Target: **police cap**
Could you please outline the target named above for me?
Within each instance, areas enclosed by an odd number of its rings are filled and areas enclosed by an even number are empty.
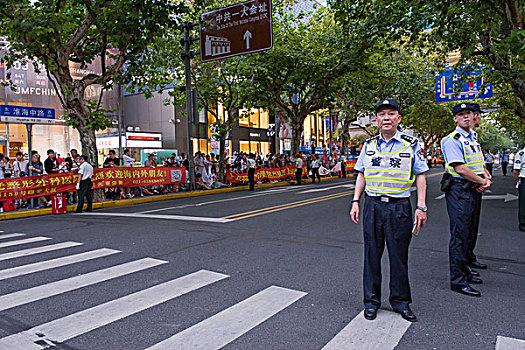
[[[392,99],[382,99],[384,100],[380,100],[376,106],[376,114],[381,108],[385,107],[389,107],[393,108],[399,112],[400,112],[400,108],[398,103],[396,100]]]
[[[479,104],[475,103],[471,103],[471,104],[473,108],[473,112],[478,113],[482,113],[481,109]]]
[[[452,109],[452,112],[454,116],[458,113],[464,110],[469,110],[473,112],[475,111],[475,110],[472,104],[470,103],[465,102],[465,103],[456,104]]]

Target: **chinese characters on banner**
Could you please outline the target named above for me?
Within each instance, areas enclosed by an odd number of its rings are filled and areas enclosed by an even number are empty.
[[[102,168],[94,170],[93,183],[93,189],[98,189],[108,187],[129,187],[150,186],[177,183],[181,183],[185,181],[185,168],[162,167],[156,168],[131,168],[118,167],[114,168]],[[15,178],[0,180],[0,201],[53,195],[53,194],[76,191],[77,175],[72,173],[62,173],[55,175],[49,175],[29,177]]]
[[[290,177],[295,178],[296,166],[286,166],[285,167],[269,169],[270,168],[265,168],[259,169],[255,171],[255,182],[261,181],[266,179],[271,181],[275,181]],[[248,182],[248,177],[247,173],[233,173],[227,170],[226,179],[227,181],[235,183],[242,182]],[[303,168],[303,176],[306,175],[306,165]]]

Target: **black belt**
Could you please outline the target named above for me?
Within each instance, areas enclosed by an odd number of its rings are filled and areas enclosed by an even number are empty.
[[[371,196],[367,194],[366,193],[366,198],[368,198],[385,203],[398,202],[396,201],[406,200],[410,198],[408,197],[400,197],[400,198],[385,196]]]

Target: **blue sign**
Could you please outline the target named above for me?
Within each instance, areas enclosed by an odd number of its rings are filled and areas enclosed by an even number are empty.
[[[458,94],[454,92],[454,84],[461,78],[461,74],[457,74],[451,69],[436,77],[436,102],[442,102],[457,101],[481,98],[489,98],[493,97],[493,93],[492,84],[488,84],[483,87],[483,79],[481,71],[473,71],[469,72],[468,77],[469,81],[463,85],[461,92]]]
[[[23,106],[1,105],[0,108],[0,116],[2,121],[7,122],[32,123],[55,124],[55,110],[47,108],[27,107]]]

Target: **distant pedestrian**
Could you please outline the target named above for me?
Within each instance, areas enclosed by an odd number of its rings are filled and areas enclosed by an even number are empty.
[[[76,209],[76,213],[81,213],[83,208],[84,201],[84,197],[86,197],[87,203],[87,207],[86,211],[91,213],[92,209],[92,189],[93,181],[92,183],[93,173],[93,168],[86,160],[86,156],[79,156],[80,166],[78,172],[79,176],[76,188],[78,193],[78,204]]]
[[[293,156],[296,156],[296,183],[297,185],[301,185],[302,175],[303,167],[304,163],[300,155],[296,154]]]
[[[502,153],[500,158],[501,160],[501,164],[503,175],[504,176],[506,176],[507,172],[507,167],[509,163],[509,155],[507,151],[507,150],[504,149]]]
[[[319,170],[321,163],[321,162],[318,155],[314,155],[314,160],[313,160],[311,165],[312,177],[312,182],[315,183],[315,180],[317,176],[319,182],[321,182],[320,173],[319,175]]]
[[[485,162],[487,170],[490,174],[492,177],[493,172],[494,156],[489,149],[488,151],[487,149],[485,156]]]
[[[359,223],[359,199],[364,190],[365,198],[363,218],[364,252],[363,285],[364,289],[365,319],[372,320],[376,318],[377,312],[381,305],[381,287],[382,283],[381,260],[386,242],[389,255],[390,269],[390,303],[395,312],[400,313],[405,320],[415,322],[417,318],[408,305],[412,303],[408,272],[408,251],[412,236],[425,225],[427,218],[425,201],[426,189],[425,173],[429,170],[421,152],[419,140],[397,130],[401,117],[397,101],[390,99],[380,100],[376,107],[376,120],[381,134],[366,141],[354,168],[358,173],[350,214],[352,222]],[[417,191],[417,207],[413,219],[410,199],[411,187],[415,181]]]
[[[248,159],[247,158],[248,170],[249,190],[254,192],[255,180],[255,172],[256,164],[253,153],[250,153]]]
[[[518,183],[519,205],[518,217],[519,221],[519,231],[525,231],[525,149],[521,149],[515,156],[513,162],[513,172],[516,179]]]

